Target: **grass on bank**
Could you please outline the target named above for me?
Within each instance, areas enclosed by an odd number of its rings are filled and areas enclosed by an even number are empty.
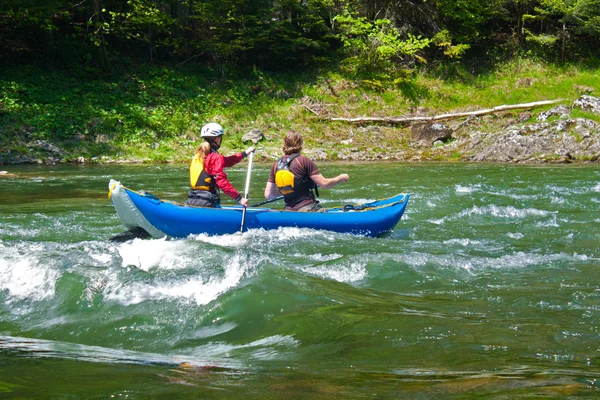
[[[381,84],[349,78],[340,70],[307,71],[303,73],[273,74],[255,70],[226,72],[196,66],[179,69],[168,66],[144,66],[108,74],[75,68],[50,70],[36,66],[4,68],[0,78],[0,161],[9,162],[18,155],[42,158],[57,155],[68,162],[81,158],[99,160],[103,157],[125,160],[143,160],[151,162],[187,162],[199,142],[199,129],[205,122],[214,121],[223,124],[227,134],[223,152],[245,148],[240,138],[253,128],[263,130],[266,140],[261,143],[260,159],[274,159],[279,153],[282,136],[290,129],[303,133],[308,148],[316,149],[329,159],[337,159],[342,152],[392,153],[409,147],[409,129],[405,127],[379,126],[354,126],[344,123],[327,121],[315,115],[331,117],[432,115],[552,99],[565,99],[568,106],[583,93],[600,95],[599,68],[580,65],[558,66],[521,59],[511,61],[486,72],[472,73],[458,67],[450,73],[445,70],[421,70],[412,79],[396,84]],[[598,120],[597,116],[575,110],[574,115]],[[48,150],[39,141],[55,146]]]

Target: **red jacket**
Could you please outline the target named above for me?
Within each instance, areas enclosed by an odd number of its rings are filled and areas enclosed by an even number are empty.
[[[207,173],[215,177],[216,185],[228,196],[237,201],[240,194],[232,185],[229,181],[227,175],[223,169],[235,165],[243,160],[244,156],[242,152],[226,157],[214,151],[207,155],[204,161],[204,167]]]

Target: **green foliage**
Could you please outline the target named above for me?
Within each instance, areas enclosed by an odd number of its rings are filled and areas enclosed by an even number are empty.
[[[439,15],[440,19],[446,21],[445,27],[459,42],[467,44],[486,40],[494,34],[491,29],[495,24],[491,23],[506,14],[504,7],[507,1],[501,0],[458,0],[454,1],[442,0],[435,0],[436,8]]]
[[[134,73],[116,71],[100,80],[95,74],[85,74],[80,71],[64,71],[60,73],[49,73],[33,67],[6,69],[0,85],[0,154],[28,146],[38,140],[46,140],[69,152],[73,151],[86,157],[96,157],[104,154],[131,153],[145,159],[144,150],[157,160],[173,155],[173,149],[186,146],[178,157],[188,157],[190,148],[196,146],[200,127],[211,119],[223,123],[227,130],[228,140],[226,145],[238,149],[243,146],[240,139],[256,122],[262,129],[263,115],[272,114],[277,107],[285,108],[286,99],[298,91],[296,85],[304,79],[295,74],[284,80],[256,70],[239,70],[224,79],[213,71],[194,68],[178,71],[165,67],[142,67]]]
[[[205,2],[194,3],[194,19],[202,28],[201,34],[194,37],[196,46],[210,54],[217,60],[224,60],[235,65],[259,65],[274,69],[309,65],[327,56],[335,40],[326,23],[327,10],[331,7],[327,0],[315,0],[303,2],[291,1],[272,2],[264,0],[232,0],[228,2],[210,0]]]
[[[436,34],[432,39],[432,43],[436,46],[442,49],[444,55],[451,59],[459,59],[463,57],[466,52],[471,46],[468,44],[459,44],[453,45],[451,36],[448,30],[444,29]]]
[[[111,17],[105,18],[105,22],[102,24],[106,34],[113,34],[128,40],[140,41],[143,43],[153,43],[152,31],[158,31],[168,29],[175,24],[175,20],[162,11],[158,9],[154,1],[146,0],[127,0],[127,9],[122,11],[113,11],[105,9],[100,10],[104,13],[106,13]],[[163,39],[160,43],[169,44],[168,40]]]
[[[547,61],[561,60],[568,67],[570,59],[587,64],[600,56],[600,0],[451,0],[382,2],[314,0],[212,0],[194,1],[172,0],[93,0],[82,2],[63,0],[0,0],[0,151],[45,139],[90,155],[136,149],[164,158],[170,149],[192,145],[200,125],[210,119],[224,123],[230,135],[227,146],[241,146],[241,136],[253,126],[277,131],[315,126],[315,130],[331,128],[316,124],[300,111],[299,99],[306,95],[324,105],[322,112],[334,115],[402,114],[416,106],[432,110],[484,106],[574,95],[573,84],[597,88],[597,76],[578,71],[576,77],[587,82],[572,82],[569,74],[560,85],[553,81],[566,70],[553,69]]]
[[[219,71],[200,69],[196,66],[178,70],[167,67],[140,67],[135,72],[115,71],[101,79],[94,73],[86,74],[79,71],[50,72],[34,67],[5,69],[0,82],[0,156],[10,151],[43,157],[43,152],[33,145],[38,140],[45,140],[64,150],[66,159],[75,160],[80,156],[88,158],[105,156],[144,159],[155,161],[187,161],[197,144],[199,128],[208,121],[217,121],[225,127],[226,135],[223,152],[237,151],[247,146],[240,138],[252,128],[262,129],[268,139],[260,144],[262,157],[271,157],[279,153],[282,135],[290,128],[304,133],[308,146],[323,148],[330,156],[343,154],[336,145],[353,131],[354,141],[351,147],[375,149],[406,148],[405,132],[397,127],[382,127],[374,144],[372,134],[340,124],[318,120],[303,107],[307,95],[322,114],[351,116],[368,115],[396,116],[412,114],[417,107],[428,116],[452,111],[559,98],[577,99],[582,87],[600,91],[597,79],[598,69],[572,66],[559,67],[517,59],[489,73],[468,77],[468,71],[461,69],[440,79],[438,69],[428,73],[413,71],[403,84],[385,86],[373,79],[372,85],[378,90],[368,91],[335,68],[330,71],[282,74],[253,69],[229,70],[225,76]],[[481,118],[480,129],[494,131],[494,118]],[[592,117],[574,109],[573,116]]]
[[[591,36],[597,41],[600,39],[600,0],[581,0],[576,2],[571,15],[574,23],[577,27],[578,33]]]
[[[344,62],[356,76],[367,76],[364,82],[374,88],[381,88],[388,82],[400,83],[404,82],[407,76],[407,67],[413,66],[416,60],[425,61],[417,54],[422,50],[430,45],[430,40],[409,34],[403,39],[398,31],[388,19],[380,19],[372,22],[362,17],[356,17],[347,13],[335,17],[339,37],[344,47],[345,58]]]
[[[407,0],[392,2],[310,0],[306,1],[286,0],[211,0],[195,1],[173,0],[94,0],[79,2],[64,0],[0,0],[0,64],[37,60],[79,64],[86,68],[117,68],[142,62],[168,61],[177,64],[200,60],[224,70],[230,66],[267,68],[273,70],[301,69],[310,66],[341,63],[358,73],[383,71],[381,76],[370,76],[365,79],[384,84],[395,81],[394,70],[412,68],[415,62],[457,60],[469,55],[480,62],[487,57],[502,59],[505,54],[533,52],[547,57],[559,55],[564,61],[597,55],[600,41],[600,0],[436,0],[423,3]],[[441,51],[424,52],[430,45],[429,37]],[[560,46],[550,40],[552,36],[560,39]]]
[[[574,40],[586,38],[586,41],[591,39],[593,42],[600,43],[600,0],[541,0],[538,6],[534,8],[534,13],[523,15],[524,24],[530,29],[526,29],[526,39],[541,48],[545,57],[549,57],[550,50],[554,50],[555,54],[560,53],[560,57],[563,62],[567,56],[566,52],[574,53]],[[545,28],[540,31],[539,26],[543,26]],[[531,30],[535,27],[536,31]]]

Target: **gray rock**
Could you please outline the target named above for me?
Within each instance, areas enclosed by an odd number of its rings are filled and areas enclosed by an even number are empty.
[[[242,137],[242,141],[246,142],[247,141],[251,141],[255,144],[259,142],[264,139],[264,136],[262,130],[258,129],[252,129],[251,131],[247,133]]]
[[[540,121],[545,121],[549,118],[553,116],[557,116],[561,117],[564,115],[569,115],[571,110],[567,106],[563,105],[558,105],[560,106],[553,107],[553,108],[538,115],[537,120]]]
[[[587,95],[583,95],[573,103],[573,108],[577,107],[583,109],[584,111],[588,111],[600,114],[600,98]]]
[[[595,155],[600,152],[600,127],[596,122],[581,118],[525,125],[520,130],[513,126],[498,134],[488,134],[476,131],[467,137],[459,136],[453,146],[467,154],[466,159],[471,161],[484,162],[552,162],[569,163],[580,158],[586,158],[591,161],[599,159]]]
[[[317,161],[323,161],[327,159],[327,154],[324,150],[320,148],[315,148],[317,149],[312,149],[304,150],[304,153],[310,158]]]
[[[592,93],[594,90],[594,88],[588,86],[580,85],[574,85],[574,89],[578,91],[580,93]]]
[[[517,122],[522,123],[526,122],[530,117],[531,119],[532,113],[530,112],[522,112],[517,119]]]
[[[412,140],[422,146],[426,146],[430,147],[436,141],[440,141],[445,142],[452,138],[452,130],[445,125],[440,123],[435,123],[433,124],[418,124],[413,126],[411,130],[412,134]]]
[[[61,156],[65,154],[65,152],[61,149],[54,145],[44,140],[37,140],[30,144],[31,147],[37,147],[42,149],[43,150],[53,154]]]

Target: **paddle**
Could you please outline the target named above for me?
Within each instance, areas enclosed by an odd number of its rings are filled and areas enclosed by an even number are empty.
[[[284,198],[284,196],[281,196],[277,197],[264,201],[252,205],[249,207],[256,207],[270,203],[280,200]]]
[[[245,187],[245,196],[244,194],[245,199],[248,199],[250,181],[252,164],[254,151],[249,156],[248,170],[247,175]],[[245,222],[245,219],[247,207],[243,207],[243,211],[242,216],[240,233],[244,231]]]

